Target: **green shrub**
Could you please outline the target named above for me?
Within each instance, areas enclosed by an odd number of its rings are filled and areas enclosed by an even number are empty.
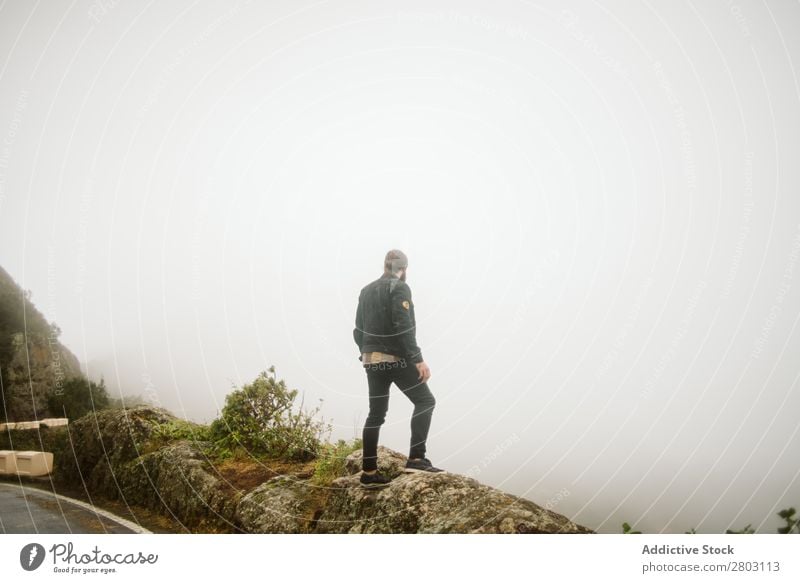
[[[175,419],[168,422],[155,425],[149,439],[162,443],[168,443],[179,440],[202,441],[208,440],[210,436],[210,427],[181,419]]]
[[[321,451],[318,457],[314,473],[312,477],[312,482],[318,485],[327,485],[331,483],[333,479],[345,475],[345,460],[348,455],[362,448],[362,439],[354,439],[349,442],[340,438],[335,444],[327,443],[322,446]]]
[[[791,534],[796,530],[800,535],[800,520],[795,518],[796,511],[794,507],[789,507],[778,512],[777,515],[786,521],[786,526],[777,528],[778,534]],[[726,529],[725,534],[756,534],[750,523],[740,530]],[[623,533],[632,533],[627,522],[623,524]],[[685,531],[685,534],[696,534],[696,528],[692,528],[688,531]]]
[[[316,421],[314,417],[319,411],[319,406],[309,411],[304,410],[303,399],[296,411],[293,403],[298,393],[297,389],[288,389],[284,381],[276,379],[274,366],[270,366],[268,374],[265,370],[252,382],[226,396],[225,404],[220,417],[211,423],[210,436],[217,451],[233,451],[242,447],[252,455],[266,455],[283,459],[303,461],[315,458],[319,453],[324,435],[331,430],[323,421]]]
[[[90,412],[109,408],[110,400],[102,378],[99,384],[80,377],[74,377],[64,382],[61,392],[48,394],[47,407],[51,414],[56,417],[66,417],[72,420],[79,418]]]
[[[795,516],[796,511],[794,507],[790,507],[790,508],[782,510],[777,514],[787,522],[786,527],[778,527],[778,534],[791,534],[795,529],[800,534],[800,520],[796,519]]]

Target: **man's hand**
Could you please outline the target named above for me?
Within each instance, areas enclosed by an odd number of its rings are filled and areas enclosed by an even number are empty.
[[[425,362],[415,363],[415,365],[419,373],[418,379],[422,382],[426,382],[431,376],[431,372],[429,366]]]

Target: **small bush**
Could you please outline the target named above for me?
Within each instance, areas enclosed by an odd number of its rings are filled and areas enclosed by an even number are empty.
[[[66,417],[72,420],[81,417],[90,412],[108,408],[110,403],[109,396],[102,378],[99,384],[80,377],[75,377],[65,381],[61,393],[52,393],[48,396],[47,407],[52,416],[59,417]]]
[[[157,424],[153,428],[150,438],[155,441],[166,443],[184,439],[192,441],[205,441],[209,439],[210,434],[210,430],[209,426],[199,424],[189,421],[181,419],[175,419],[166,423]]]
[[[345,460],[348,455],[362,448],[362,439],[355,439],[349,442],[340,438],[335,444],[327,443],[323,445],[316,464],[314,473],[312,477],[312,482],[318,485],[327,485],[331,483],[333,479],[345,475]]]
[[[794,507],[789,507],[791,508],[781,510],[778,515],[786,521],[786,527],[778,527],[778,534],[791,534],[795,530],[800,534],[800,520],[795,518],[796,511]]]
[[[319,453],[324,435],[331,430],[323,421],[316,421],[314,417],[319,411],[320,406],[306,412],[302,400],[296,412],[293,404],[298,393],[297,389],[288,389],[284,381],[276,379],[274,365],[268,371],[262,371],[254,381],[228,394],[220,417],[212,422],[209,435],[218,451],[233,451],[244,447],[251,455],[265,455],[290,460],[306,461],[315,458]]]

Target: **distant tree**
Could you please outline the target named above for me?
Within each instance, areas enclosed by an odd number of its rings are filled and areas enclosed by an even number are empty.
[[[53,393],[48,396],[48,408],[51,414],[57,417],[66,417],[70,419],[76,419],[92,411],[108,408],[111,402],[102,377],[99,384],[80,377],[74,377],[64,382],[60,394]]]
[[[122,395],[118,398],[114,397],[110,397],[109,402],[109,408],[119,409],[136,407],[140,405],[150,405],[151,403],[144,396],[140,395]]]

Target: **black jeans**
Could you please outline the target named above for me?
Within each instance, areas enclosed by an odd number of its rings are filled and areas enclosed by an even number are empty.
[[[411,434],[409,458],[421,458],[425,457],[427,439],[433,411],[436,401],[427,384],[419,381],[419,372],[413,364],[403,359],[397,362],[363,365],[367,375],[369,391],[369,413],[363,429],[363,455],[362,470],[377,470],[377,450],[380,427],[384,422],[388,408],[390,388],[393,381],[414,404],[414,409],[411,420]]]

